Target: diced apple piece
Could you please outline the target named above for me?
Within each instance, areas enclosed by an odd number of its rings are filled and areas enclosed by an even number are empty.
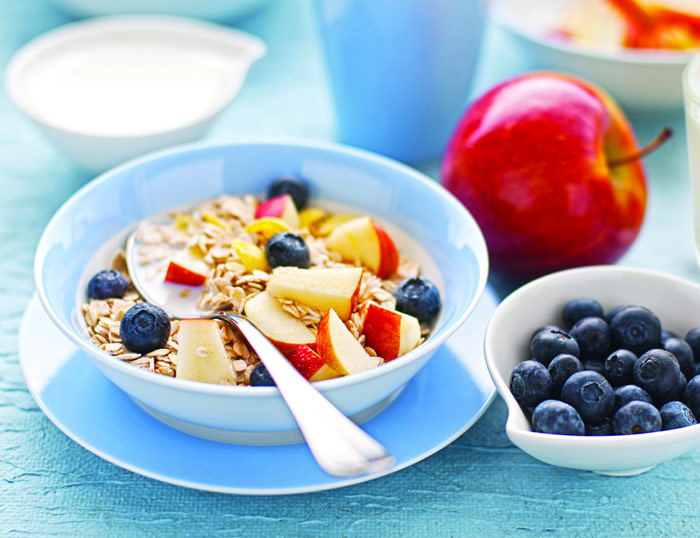
[[[255,216],[256,219],[267,217],[272,217],[279,218],[289,225],[292,229],[298,229],[300,224],[300,219],[295,205],[293,200],[289,194],[285,194],[262,202],[256,207]]]
[[[327,365],[319,355],[306,345],[300,345],[289,358],[289,362],[296,368],[298,372],[311,382],[324,380],[339,377],[340,374]]]
[[[218,325],[214,320],[204,319],[183,319],[179,321],[178,337],[178,355],[176,373],[177,378],[207,383],[220,384],[226,381],[231,382],[235,379],[220,333]]]
[[[267,286],[267,291],[276,296],[294,300],[317,309],[324,313],[332,308],[342,320],[348,320],[358,300],[361,279],[363,270],[358,267],[351,268],[303,269],[291,267],[277,267],[273,271]]]
[[[197,249],[193,247],[186,247],[175,256],[169,263],[164,280],[172,283],[193,286],[200,286],[205,283],[209,270],[209,266],[204,260]]]
[[[247,271],[251,272],[254,270],[258,270],[265,271],[268,266],[264,251],[255,245],[241,240],[233,240],[231,246],[236,253],[240,261],[245,267]]]
[[[373,348],[377,354],[387,361],[392,360],[415,348],[419,343],[421,336],[421,329],[418,319],[410,315],[394,311],[371,303],[368,308],[364,323],[364,331],[367,346]]]
[[[330,309],[321,321],[316,340],[317,351],[326,364],[333,369],[343,375],[357,373],[371,369],[379,365],[379,358],[371,356],[366,352],[361,344],[357,341],[344,324],[333,309]]]
[[[385,278],[393,274],[398,269],[399,254],[391,238],[380,225],[368,217],[361,217],[345,223],[336,228],[326,240],[327,247],[339,253],[344,261],[355,263],[361,263],[367,267],[380,278]]]
[[[286,356],[290,356],[299,345],[303,344],[314,347],[315,339],[314,334],[300,321],[284,310],[277,299],[266,291],[246,301],[244,309],[246,317]]]

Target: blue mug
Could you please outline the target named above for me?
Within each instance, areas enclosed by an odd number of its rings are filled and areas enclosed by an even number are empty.
[[[344,143],[366,149],[409,163],[421,162],[441,156],[467,102],[484,23],[484,0],[316,0],[315,4],[335,106],[338,139]]]

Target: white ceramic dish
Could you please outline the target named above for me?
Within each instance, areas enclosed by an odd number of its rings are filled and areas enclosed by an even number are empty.
[[[117,0],[50,0],[56,5],[77,16],[86,17],[137,14],[164,14],[206,19],[216,21],[230,21],[248,16],[267,6],[271,0]]]
[[[600,85],[620,101],[624,106],[649,110],[680,109],[683,104],[681,77],[683,69],[694,53],[679,51],[651,51],[593,48],[553,38],[547,35],[560,22],[565,11],[575,0],[492,0],[490,16],[517,40],[521,51],[536,69],[550,69],[568,72],[585,78]]]
[[[417,261],[442,293],[443,306],[429,339],[416,349],[380,367],[341,378],[318,382],[315,386],[344,413],[363,421],[389,403],[471,313],[486,285],[488,262],[484,239],[476,223],[460,203],[441,186],[412,169],[373,154],[333,144],[267,141],[231,144],[206,144],[174,148],[128,163],[97,178],[69,199],[52,219],[39,242],[35,262],[36,290],[48,314],[61,331],[86,353],[106,376],[155,416],[182,430],[212,439],[261,444],[299,441],[294,420],[275,387],[235,387],[200,383],[172,378],[135,368],[101,351],[86,338],[77,314],[81,294],[84,298],[86,275],[98,269],[90,265],[99,249],[119,234],[124,234],[141,220],[166,209],[212,198],[223,193],[263,193],[271,180],[286,173],[304,177],[310,182],[313,199],[334,201],[375,217],[390,230],[398,227],[404,234],[396,237],[398,248]]]
[[[194,140],[203,135],[213,122],[240,90],[249,66],[266,52],[264,43],[256,37],[213,24],[171,17],[143,16],[139,17],[107,17],[69,24],[46,33],[27,44],[12,58],[4,75],[8,94],[17,107],[32,120],[49,140],[70,159],[87,170],[97,173],[137,156],[163,147]]]
[[[429,456],[453,441],[473,425],[488,407],[496,392],[483,360],[483,336],[489,319],[499,302],[495,293],[487,287],[473,314],[438,351],[433,358],[408,384],[406,388],[389,408],[363,425],[364,429],[387,446],[397,460],[394,466],[381,472],[352,478],[333,477],[321,471],[304,443],[279,446],[248,446],[213,442],[174,430],[145,413],[94,367],[86,355],[63,335],[51,322],[36,296],[29,302],[19,333],[19,359],[26,385],[41,409],[58,428],[80,445],[105,460],[136,473],[172,484],[215,492],[252,495],[290,494],[331,489],[367,481],[398,471]],[[241,467],[230,463],[244,460],[253,472],[241,472]],[[36,339],[37,328],[47,338]],[[421,429],[421,436],[415,436],[417,423]],[[168,458],[161,457],[166,445]]]
[[[598,299],[605,311],[621,304],[637,304],[647,307],[659,317],[664,328],[683,334],[700,323],[700,286],[692,282],[661,273],[641,269],[618,266],[596,266],[563,271],[540,278],[522,287],[505,299],[497,309],[488,326],[485,339],[485,354],[489,371],[500,394],[508,406],[506,433],[514,444],[535,458],[553,465],[614,475],[631,475],[646,471],[659,463],[672,459],[700,445],[700,425],[666,431],[634,435],[596,437],[554,435],[533,432],[527,419],[509,389],[509,381],[512,370],[517,363],[530,358],[529,343],[532,331],[539,326],[547,324],[561,324],[561,309],[566,302],[577,297],[589,296]]]

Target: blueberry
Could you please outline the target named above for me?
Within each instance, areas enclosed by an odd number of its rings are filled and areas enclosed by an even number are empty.
[[[250,374],[249,378],[251,386],[275,386],[275,383],[269,372],[262,362],[258,363]]]
[[[632,383],[632,373],[633,367],[637,359],[636,355],[630,351],[625,349],[621,349],[614,352],[607,357],[604,364],[605,376],[611,384],[615,386],[626,385]]]
[[[673,354],[678,361],[681,371],[688,377],[692,377],[694,373],[695,368],[693,351],[687,342],[676,337],[668,337],[662,344],[663,349]]]
[[[694,357],[696,361],[700,361],[700,327],[689,330],[685,337],[685,340],[690,346],[693,352]]]
[[[402,281],[395,289],[393,294],[396,300],[396,310],[415,317],[422,323],[430,322],[439,312],[441,305],[440,293],[434,284],[429,280],[423,277],[414,277]]]
[[[510,389],[517,401],[524,407],[535,406],[542,401],[548,398],[551,391],[552,379],[546,367],[542,364],[533,360],[528,360],[520,363],[515,367],[511,375],[510,382]]]
[[[615,388],[614,393],[615,402],[614,405],[614,411],[631,401],[643,401],[651,404],[652,400],[648,393],[640,387],[632,384],[625,385]]]
[[[700,375],[695,375],[687,384],[683,396],[683,401],[690,409],[696,417],[700,416]]]
[[[633,382],[645,390],[651,396],[654,401],[667,400],[668,396],[674,393],[678,385],[680,369],[677,361],[673,355],[667,351],[659,349],[652,349],[643,354],[635,363],[633,369]]]
[[[567,329],[571,328],[580,320],[587,317],[603,317],[603,310],[599,302],[592,298],[585,297],[572,300],[565,305],[562,312],[562,318]]]
[[[659,431],[662,425],[661,417],[659,412],[653,405],[646,402],[638,401],[631,401],[616,411],[613,417],[613,432],[618,435],[645,433]]]
[[[576,341],[580,350],[580,358],[585,361],[588,360],[597,360],[602,361],[609,354],[611,342],[611,337],[610,328],[603,318],[596,317],[587,317],[577,321],[569,333]]]
[[[661,330],[660,342],[663,346],[666,340],[670,338],[680,338],[680,336],[675,333],[676,332],[665,330]]]
[[[265,245],[265,253],[268,263],[272,268],[280,266],[290,266],[302,268],[308,268],[310,265],[310,253],[307,245],[303,239],[297,235],[289,232],[281,232],[272,236]]]
[[[688,406],[679,401],[670,401],[662,406],[660,410],[659,410],[662,422],[662,430],[668,430],[684,427],[696,424],[697,422],[695,417]]]
[[[171,325],[168,315],[159,307],[149,303],[142,302],[134,305],[125,313],[120,323],[119,333],[125,347],[132,352],[144,354],[164,347],[169,338]]]
[[[303,179],[289,176],[284,176],[273,181],[268,187],[267,194],[268,199],[277,197],[286,194],[290,195],[297,209],[301,210],[306,207],[309,196],[309,187],[307,182]]]
[[[629,307],[631,305],[620,305],[613,308],[604,315],[604,318],[609,325],[611,324],[613,319],[617,313],[618,313],[624,309]]]
[[[659,319],[649,310],[642,307],[630,306],[617,313],[610,324],[612,341],[615,348],[627,349],[639,355],[649,350],[660,346],[661,326]]]
[[[578,344],[571,336],[563,331],[554,329],[546,329],[536,334],[531,340],[530,345],[530,349],[533,357],[547,367],[552,359],[559,354],[569,354],[578,357],[580,353]]]
[[[549,363],[548,369],[552,378],[552,395],[559,395],[562,387],[566,380],[573,374],[583,370],[582,363],[575,356],[568,354],[559,354]]]
[[[612,425],[612,421],[610,417],[606,417],[602,422],[595,424],[587,424],[585,427],[585,435],[590,436],[604,436],[613,434]]]
[[[534,431],[552,434],[573,435],[584,435],[585,431],[583,421],[575,409],[569,404],[556,400],[550,400],[540,402],[535,409],[532,416],[532,423]]]
[[[674,390],[673,390],[662,398],[661,398],[654,402],[658,408],[659,406],[671,401],[676,400],[681,400],[683,396],[685,389],[687,385],[687,379],[685,375],[679,370],[677,374],[677,381]]]
[[[88,287],[88,296],[95,299],[122,298],[128,289],[129,283],[126,277],[119,271],[112,269],[101,271],[94,275],[89,282]]]
[[[541,326],[531,333],[531,335],[530,339],[534,338],[535,335],[541,331],[546,330],[554,330],[562,332],[566,332],[559,327],[554,325],[543,325],[545,326]]]
[[[565,383],[562,389],[562,400],[575,408],[585,423],[599,423],[612,411],[614,403],[614,395],[613,388],[603,376],[593,371],[582,371],[572,375]]]
[[[595,372],[605,377],[605,372],[604,363],[600,361],[594,360],[590,360],[586,361],[583,361],[583,370],[587,370]]]

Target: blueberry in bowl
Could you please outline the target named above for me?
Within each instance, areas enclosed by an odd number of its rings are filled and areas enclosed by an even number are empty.
[[[549,464],[613,475],[629,475],[643,472],[662,462],[676,457],[700,445],[700,430],[675,402],[681,402],[691,413],[700,412],[700,377],[686,377],[680,364],[688,365],[687,357],[679,361],[663,344],[674,350],[687,349],[685,345],[669,340],[689,333],[700,321],[700,285],[661,273],[622,266],[599,266],[566,270],[537,279],[523,286],[504,299],[490,320],[485,339],[485,355],[490,374],[508,408],[505,432],[514,444],[536,458]],[[602,315],[580,317],[574,324],[596,317],[610,329],[609,347],[603,356],[584,355],[587,341],[581,346],[572,327],[567,332],[579,346],[580,371],[571,358],[562,363],[571,365],[559,373],[558,359],[550,358],[552,385],[549,397],[541,402],[558,401],[573,408],[583,422],[584,434],[552,433],[534,424],[534,408],[522,406],[511,390],[509,380],[514,368],[524,361],[535,358],[532,351],[533,330],[547,326],[565,326],[563,308],[577,298],[592,298],[600,303]],[[674,424],[672,416],[681,427],[665,428],[661,408],[667,424]],[[565,379],[558,394],[557,389],[561,378]]]

